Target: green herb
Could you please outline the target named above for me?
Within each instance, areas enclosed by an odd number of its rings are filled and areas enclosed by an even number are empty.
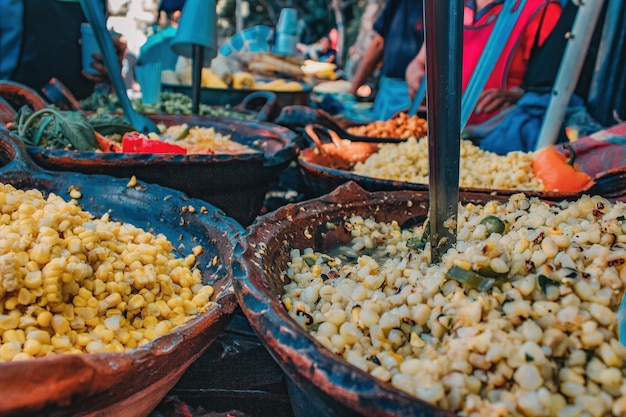
[[[534,357],[530,355],[527,353],[525,353],[525,358],[526,362],[530,362],[534,361]]]
[[[47,148],[60,149],[91,150],[97,148],[97,141],[92,127],[82,114],[72,111],[63,111],[50,107],[33,112],[29,107],[23,106],[16,116],[16,127],[17,133],[27,145],[40,146]]]
[[[137,130],[134,126],[124,119],[121,115],[109,113],[104,111],[98,111],[98,112],[86,118],[93,129],[104,136],[109,136],[117,134],[122,135],[128,132],[132,132]]]
[[[308,267],[312,267],[315,263],[315,260],[309,257],[304,257],[303,259],[305,263],[306,263]]]
[[[424,223],[422,236],[419,238],[416,237],[408,239],[406,244],[409,249],[414,249],[423,250],[428,242],[430,238],[430,225],[428,219]]]
[[[460,282],[467,287],[473,289],[484,291],[488,290],[492,287],[496,280],[493,278],[483,276],[473,271],[469,271],[462,268],[458,266],[453,266],[447,271],[446,275],[447,277],[455,280]]]
[[[313,323],[309,325],[309,329],[312,331],[317,331],[319,328],[321,323]]]
[[[547,286],[550,285],[559,287],[560,283],[559,282],[548,277],[540,274],[538,278],[538,282],[540,287],[544,293],[545,295],[547,292]]]

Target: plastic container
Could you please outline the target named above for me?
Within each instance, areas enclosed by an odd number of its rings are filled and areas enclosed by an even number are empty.
[[[273,52],[280,55],[297,55],[297,48],[298,36],[284,33],[277,33],[276,40]]]
[[[282,8],[276,28],[276,32],[285,34],[296,35],[298,34],[298,19],[297,10],[292,8]]]

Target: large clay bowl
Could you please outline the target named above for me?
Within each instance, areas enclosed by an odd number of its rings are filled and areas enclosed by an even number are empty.
[[[248,89],[222,88],[202,87],[200,94],[200,102],[207,105],[226,106],[234,106],[240,103],[249,95],[264,90]],[[300,91],[271,91],[276,95],[277,103],[279,109],[291,105],[306,105],[312,90],[309,86],[303,84],[303,89]],[[181,93],[192,97],[192,87],[187,85],[163,84],[163,91],[168,91]]]
[[[360,175],[354,172],[353,168],[356,162],[366,160],[368,155],[377,152],[376,142],[352,142],[341,147],[341,149],[332,148],[331,144],[323,144],[321,150],[319,146],[309,147],[300,151],[297,161],[310,197],[316,197],[330,192],[340,185],[352,180],[369,191],[388,191],[403,190],[428,191],[428,184],[382,179]],[[626,167],[614,169],[600,174],[594,178],[595,183],[586,189],[579,192],[566,192],[494,189],[460,188],[464,192],[488,194],[494,196],[509,196],[523,191],[526,195],[552,201],[569,200],[577,199],[583,194],[601,195],[612,201],[626,199]],[[355,160],[355,154],[360,157]]]
[[[190,251],[193,246],[202,245],[204,251],[198,258],[204,283],[214,285],[213,305],[190,322],[149,344],[126,353],[82,354],[59,355],[25,361],[0,363],[0,416],[144,416],[149,414],[180,378],[185,370],[209,346],[228,323],[236,306],[236,300],[232,286],[232,243],[235,235],[242,232],[241,226],[214,207],[199,200],[189,198],[182,193],[168,188],[139,182],[136,187],[127,187],[128,180],[96,175],[44,171],[32,162],[19,139],[0,129],[0,181],[25,189],[37,188],[43,192],[53,192],[68,200],[70,186],[80,189],[82,196],[79,201],[83,208],[99,216],[110,210],[112,219],[131,223],[146,230],[164,234],[172,241]],[[195,214],[183,209],[190,206],[197,208]],[[199,212],[202,205],[206,207],[206,215]],[[216,265],[212,261],[215,256],[220,260]]]
[[[313,338],[291,318],[279,300],[284,291],[281,271],[286,270],[291,248],[303,249],[308,247],[323,251],[350,240],[351,236],[342,226],[351,215],[373,216],[378,222],[395,220],[402,225],[422,224],[428,212],[428,194],[423,192],[402,191],[369,193],[351,182],[338,188],[329,195],[300,203],[287,205],[273,212],[260,217],[248,228],[246,234],[238,237],[233,265],[236,292],[241,308],[259,337],[290,380],[292,397],[295,411],[299,417],[352,416],[444,416],[452,414],[406,394],[339,359]],[[463,202],[483,203],[492,199],[485,195],[464,193],[460,196]]]
[[[182,191],[191,197],[205,200],[221,209],[244,226],[250,224],[260,211],[270,183],[296,158],[298,151],[295,133],[283,127],[268,123],[224,118],[177,115],[156,115],[150,117],[156,122],[170,126],[186,123],[191,126],[214,127],[218,133],[232,135],[233,140],[254,148],[257,152],[232,155],[224,154],[191,154],[187,155],[171,154],[145,154],[86,152],[47,149],[39,147],[29,147],[28,151],[35,162],[46,169],[78,172],[88,174],[103,174],[127,178],[135,175],[137,179]]]

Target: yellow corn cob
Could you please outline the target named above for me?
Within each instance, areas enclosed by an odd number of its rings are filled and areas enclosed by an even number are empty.
[[[233,88],[242,89],[255,89],[255,82],[254,78],[250,73],[246,72],[241,72],[232,74],[232,84]]]

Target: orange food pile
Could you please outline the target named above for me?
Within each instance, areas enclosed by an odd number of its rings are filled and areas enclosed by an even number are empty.
[[[393,118],[385,121],[377,121],[364,125],[351,127],[347,129],[348,132],[355,135],[362,136],[388,138],[407,138],[414,137],[418,139],[426,136],[427,128],[427,120],[417,116],[409,117],[407,113],[400,113]]]

